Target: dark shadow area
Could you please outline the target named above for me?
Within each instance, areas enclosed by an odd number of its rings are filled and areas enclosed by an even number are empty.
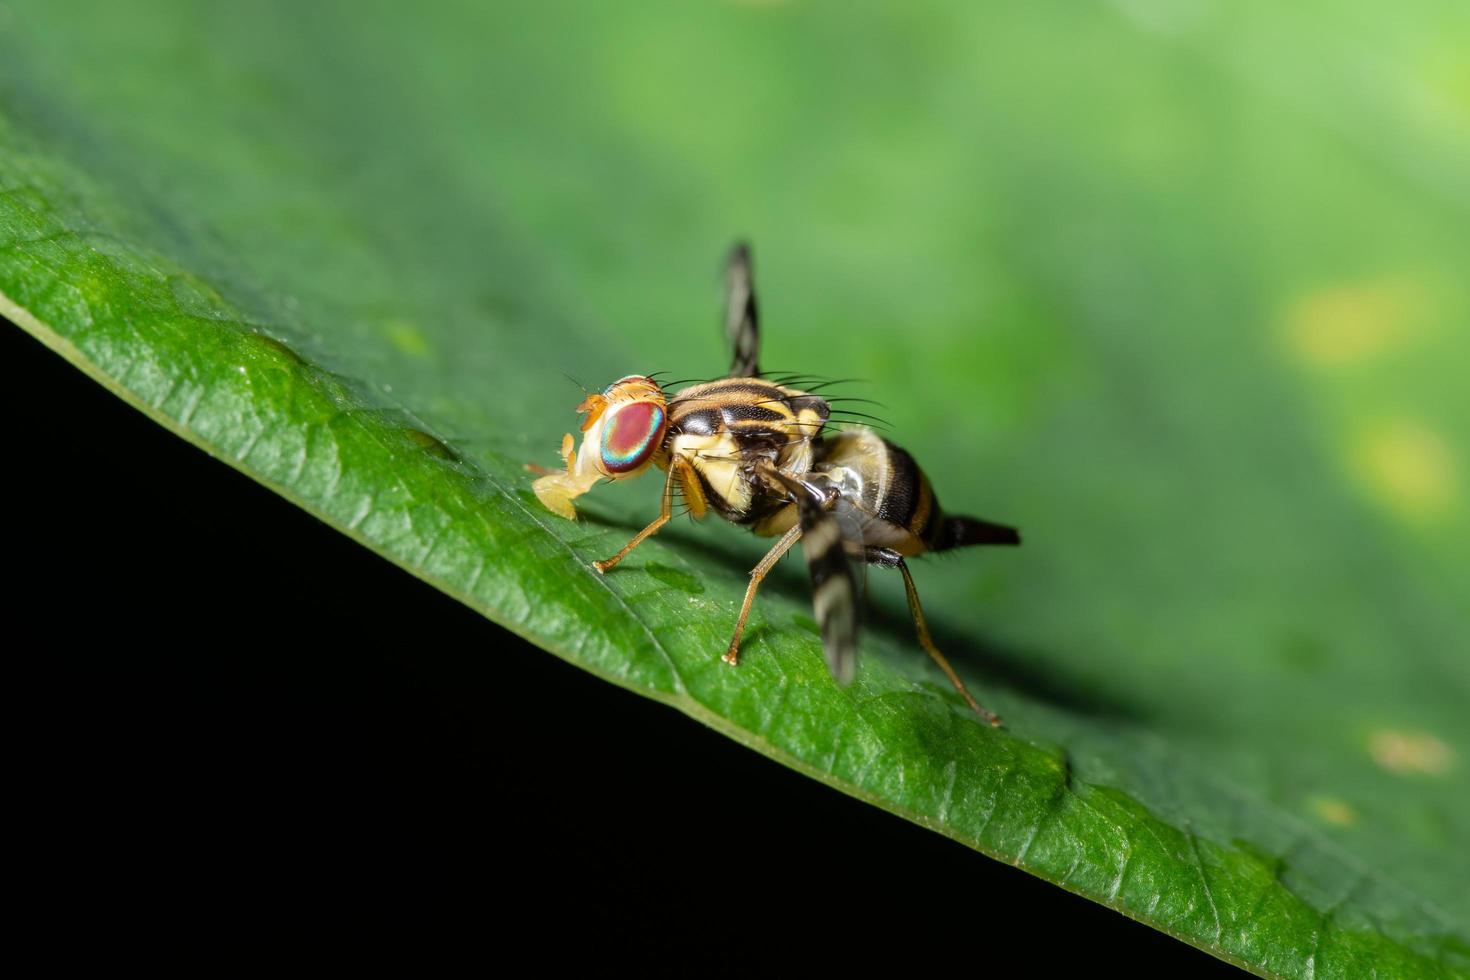
[[[1092,687],[1071,683],[1068,677],[1034,667],[1038,661],[1023,650],[1006,647],[955,627],[944,607],[928,602],[919,582],[920,597],[936,645],[953,663],[966,665],[990,683],[1008,686],[1027,697],[1082,716],[1128,722],[1144,720],[1139,706],[1113,697]],[[730,533],[749,534],[743,529],[692,526],[685,521],[671,524],[659,533],[667,542],[744,578],[759,558],[737,547]],[[888,578],[901,583],[898,570],[868,567],[863,592],[862,629],[927,658],[918,641],[899,586],[899,601],[879,600],[873,593],[874,583]],[[810,603],[810,581],[799,545],[786,555],[768,575],[761,587],[761,595],[777,592]],[[923,575],[923,567],[929,561],[1004,561],[1011,548],[975,547],[910,560],[916,579]],[[747,647],[774,628],[755,616],[744,640]],[[721,520],[711,515],[702,524],[717,525]],[[598,520],[603,526],[618,526],[611,522]]]
[[[925,603],[925,613],[935,645],[954,663],[970,666],[990,684],[1004,685],[1032,699],[1076,715],[1118,722],[1139,722],[1146,719],[1141,706],[1121,700],[1092,686],[1085,686],[1054,670],[1054,661],[1047,661],[1047,669],[1037,669],[1038,658],[1028,656],[1023,649],[999,645],[955,628],[950,618]],[[864,629],[899,643],[909,643],[919,657],[928,657],[918,643],[906,605],[872,601],[870,596],[863,623]],[[870,574],[898,574],[874,569]],[[919,601],[924,602],[921,584]]]
[[[118,952],[171,945],[177,936],[223,935],[221,958],[281,931],[321,936],[328,930],[433,919],[437,929],[480,945],[490,968],[514,959],[550,967],[575,957],[646,972],[785,974],[793,962],[820,957],[827,972],[863,967],[894,954],[922,973],[944,961],[968,973],[1092,973],[1109,964],[1131,975],[1224,976],[1234,969],[1107,910],[797,775],[666,708],[624,692],[531,647],[147,420],[11,325],[1,324],[0,347],[9,447],[11,589],[6,628],[18,713],[20,771],[9,787],[19,850],[41,873],[22,873],[18,891],[31,907],[48,909],[77,941]],[[957,657],[971,653],[946,631]]]

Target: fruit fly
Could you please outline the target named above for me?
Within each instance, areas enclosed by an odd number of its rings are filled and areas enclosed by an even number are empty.
[[[659,515],[615,554],[592,565],[605,574],[671,519],[676,493],[696,520],[712,511],[729,522],[778,540],[753,570],[724,660],[736,664],[742,633],[759,585],[778,560],[800,540],[807,562],[826,663],[838,684],[850,684],[856,671],[859,567],[864,564],[899,570],[919,642],[974,711],[994,726],[1000,719],[977,703],[932,639],[906,559],[975,544],[1017,545],[1021,541],[1015,528],[943,512],[927,479],[908,452],[864,427],[829,428],[832,407],[824,396],[763,376],[759,368],[759,324],[749,248],[739,243],[731,252],[726,265],[726,330],[734,352],[728,376],[670,393],[651,376],[628,375],[578,404],[583,442],[579,452],[570,433],[562,438],[563,471],[529,467],[542,474],[533,489],[547,509],[570,520],[577,515],[572,501],[601,480],[633,479],[655,467],[666,474]]]

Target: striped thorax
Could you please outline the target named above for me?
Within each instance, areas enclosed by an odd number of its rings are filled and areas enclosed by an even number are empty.
[[[760,526],[763,520],[789,504],[783,491],[770,488],[757,474],[757,463],[767,463],[796,478],[808,473],[813,461],[813,450],[830,415],[829,405],[819,397],[757,378],[728,378],[693,386],[680,392],[670,401],[670,455],[687,461],[697,480],[693,495],[683,487],[692,512],[701,517],[707,504],[731,523],[756,526],[759,533],[781,533]]]

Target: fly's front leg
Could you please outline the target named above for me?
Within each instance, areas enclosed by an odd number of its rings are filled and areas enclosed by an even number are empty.
[[[833,487],[817,487],[788,475],[766,462],[754,470],[772,490],[786,497],[797,509],[797,522],[777,543],[753,571],[734,636],[724,658],[729,663],[736,663],[739,639],[758,585],[775,562],[799,540],[803,541],[813,585],[814,606],[822,631],[824,652],[829,668],[840,684],[850,683],[855,669],[856,643],[856,618],[854,576],[844,550],[841,529],[831,513],[839,498],[839,492]]]
[[[770,570],[802,536],[802,528],[798,520],[776,543],[750,573],[750,582],[747,588],[731,641],[722,659],[732,665],[737,665],[741,637],[759,585]],[[787,497],[795,504],[797,500],[793,481],[784,477],[769,460],[756,464],[754,471],[774,494]],[[732,255],[732,261],[743,261],[742,249],[738,247]]]
[[[675,480],[681,477],[682,468],[688,465],[677,456],[671,462],[662,496],[660,513],[658,517],[641,531],[618,552],[610,558],[592,562],[593,567],[600,573],[605,573],[614,567],[638,545],[647,538],[657,532],[671,518],[673,491]]]
[[[749,583],[730,644],[722,659],[733,666],[738,663],[739,646],[744,627],[760,583],[770,570],[801,537],[801,528],[798,523],[785,533],[773,547],[751,571]]]

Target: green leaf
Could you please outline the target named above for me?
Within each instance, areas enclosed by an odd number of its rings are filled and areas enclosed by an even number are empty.
[[[0,311],[156,420],[493,619],[602,677],[673,706],[785,764],[1263,974],[1302,977],[1465,975],[1470,968],[1470,632],[1470,401],[1467,390],[1470,241],[1470,17],[1461,3],[1236,5],[1118,2],[1098,5],[604,4],[412,9],[407,5],[7,4],[0,37]],[[577,524],[551,517],[531,495],[524,461],[551,463],[580,392],[634,371],[717,376],[727,358],[716,327],[716,261],[735,233],[755,240],[769,367],[857,378],[952,508],[1021,526],[1026,546],[922,562],[915,573],[940,644],[1007,728],[979,725],[912,640],[898,583],[875,570],[859,682],[840,690],[825,675],[801,568],[786,564],[761,593],[740,669],[718,662],[760,543],[716,522],[668,529],[604,579],[590,570],[656,512],[652,480],[598,489]]]

